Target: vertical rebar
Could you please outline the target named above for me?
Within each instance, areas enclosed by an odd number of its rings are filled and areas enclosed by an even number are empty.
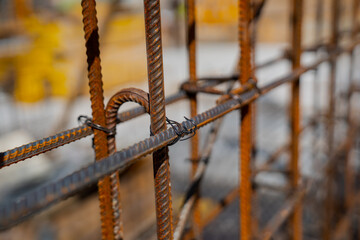
[[[145,25],[146,37],[148,76],[149,94],[150,109],[151,129],[152,133],[156,134],[166,129],[165,101],[164,92],[163,63],[162,52],[161,29],[160,0],[144,0],[144,7]],[[166,147],[153,153],[153,161],[156,205],[157,231],[158,239],[173,239],[172,214],[171,191],[170,174],[168,152],[168,148]]]
[[[187,36],[188,63],[189,65],[189,82],[195,85],[197,80],[196,75],[196,15],[195,0],[186,0],[186,6]],[[192,163],[191,168],[191,179],[193,179],[195,175],[198,166],[199,154],[199,137],[198,132],[190,141],[190,148],[191,153],[190,158]],[[201,219],[200,212],[198,206],[197,201],[195,201],[192,218],[193,230],[196,237],[199,238],[199,229]],[[197,116],[197,98],[196,93],[188,94],[190,103],[190,113],[191,117]]]
[[[248,240],[252,238],[251,227],[252,222],[251,219],[251,203],[252,199],[251,178],[251,164],[252,142],[252,104],[250,104],[241,108],[241,121],[239,141],[240,155],[240,161],[239,165],[240,169],[239,185],[240,207],[240,232],[239,237],[243,240]],[[241,84],[246,84],[252,75],[251,58],[251,43],[249,27],[250,19],[250,0],[238,0],[239,7],[238,38],[240,50],[240,54],[239,69],[240,69],[239,80]]]
[[[104,103],[100,58],[99,39],[96,11],[96,4],[95,0],[82,0],[81,4],[82,6],[82,10],[86,45],[86,49],[88,68],[88,73],[90,92],[90,96],[93,120],[94,124],[106,127]],[[113,213],[111,191],[112,181],[109,175],[98,181],[101,222],[102,239],[115,239],[114,231],[115,227],[115,224],[113,220]],[[107,134],[103,131],[94,128],[94,139],[95,159],[98,160],[108,156],[107,141]]]
[[[116,152],[116,140],[115,136],[118,113],[118,111],[122,104],[126,102],[134,102],[138,103],[145,108],[146,112],[149,112],[148,94],[141,90],[133,88],[128,88],[120,91],[113,96],[109,100],[105,109],[106,123],[106,127],[114,133],[108,135],[108,154],[111,155]],[[110,190],[112,201],[112,212],[114,227],[113,231],[114,233],[114,239],[123,239],[124,237],[123,233],[122,214],[122,209],[120,191],[120,184],[119,175],[117,171],[108,176],[110,177],[111,186]]]
[[[299,167],[299,138],[301,126],[300,101],[300,79],[298,78],[292,82],[291,87],[292,98],[291,101],[290,117],[291,135],[291,158],[290,163],[291,175],[290,180],[292,189],[295,190],[299,187],[299,183],[301,179]],[[301,66],[301,58],[302,50],[301,52],[302,34],[302,18],[303,0],[292,0],[292,55],[292,69],[295,70]],[[295,207],[291,218],[292,232],[292,239],[297,240],[302,239],[302,203],[298,202]]]
[[[327,119],[328,134],[327,138],[328,150],[328,166],[326,169],[326,192],[325,207],[324,222],[323,239],[327,240],[331,238],[331,231],[334,212],[334,188],[333,184],[334,172],[334,167],[332,163],[333,148],[334,143],[335,113],[336,109],[335,104],[335,93],[337,60],[333,58],[330,62],[330,79],[328,92],[329,100]],[[335,51],[338,46],[338,32],[340,9],[340,1],[336,0],[332,0],[331,13],[331,28],[330,47],[330,51]]]

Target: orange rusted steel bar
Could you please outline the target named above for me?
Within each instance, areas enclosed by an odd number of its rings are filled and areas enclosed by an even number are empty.
[[[195,86],[196,86],[197,77],[196,74],[196,15],[195,0],[186,0],[187,18],[187,43],[189,70],[189,84]],[[190,145],[191,153],[192,165],[191,176],[193,177],[196,171],[197,166],[198,152],[198,145],[199,139],[197,133],[191,140],[191,147]],[[190,108],[190,112],[191,118],[197,114],[197,104],[196,93],[189,93]]]
[[[86,50],[88,66],[88,73],[93,123],[103,127],[106,125],[105,118],[104,100],[102,84],[102,80],[100,60],[99,39],[96,12],[96,4],[95,0],[82,0],[81,5],[82,5],[82,9],[86,46]],[[102,239],[114,239],[115,237],[114,233],[115,225],[113,218],[112,200],[111,191],[111,181],[110,176],[106,176],[98,182],[100,207]],[[95,159],[98,160],[108,156],[107,141],[107,135],[104,131],[97,129],[93,129],[94,133],[94,139]]]
[[[290,172],[291,170],[290,179],[290,185],[293,189],[297,189],[300,183],[301,177],[299,166],[299,139],[301,128],[300,88],[300,81],[298,77],[296,80],[291,83],[291,92],[292,94],[290,112],[291,139],[290,150]],[[301,61],[302,47],[301,49],[302,30],[303,0],[292,0],[292,53],[291,57],[292,63],[292,69],[295,70],[301,66]],[[294,210],[291,217],[292,239],[297,240],[302,240],[302,203],[298,202],[294,207]]]
[[[243,240],[249,240],[252,238],[251,227],[252,222],[251,217],[252,190],[251,187],[251,166],[252,144],[252,106],[250,104],[241,108],[241,123],[239,139],[239,147],[240,151],[239,160],[239,170],[240,176],[239,176],[240,216],[240,232],[239,237]],[[239,13],[238,28],[240,51],[239,69],[240,71],[239,82],[245,85],[252,76],[251,56],[251,44],[249,24],[250,22],[250,0],[239,0]]]
[[[164,88],[163,66],[161,28],[160,0],[144,0],[144,8],[146,40],[149,95],[151,127],[151,134],[157,134],[166,129],[165,97]],[[167,146],[153,153],[153,163],[156,205],[157,235],[159,240],[168,239],[173,239],[172,212],[170,172],[168,150]]]
[[[300,189],[296,190],[294,194],[288,199],[276,215],[268,222],[266,226],[263,230],[259,235],[258,239],[266,240],[270,240],[279,228],[291,215],[302,200],[306,192],[304,188],[300,187]]]
[[[186,15],[187,27],[186,31],[187,37],[188,64],[189,70],[189,84],[193,86],[197,86],[196,61],[196,0],[186,0]],[[190,178],[194,179],[198,167],[199,153],[199,134],[196,134],[190,141],[190,151],[191,167],[191,171]],[[196,197],[195,197],[193,210],[192,217],[192,228],[191,234],[193,234],[196,239],[200,239],[200,229],[201,215],[198,206]],[[190,105],[190,116],[193,117],[197,115],[197,93],[188,93]],[[199,190],[196,194],[199,195]]]
[[[127,88],[129,89],[124,89],[115,94],[109,101],[107,105],[105,110],[106,120],[106,124],[107,128],[111,130],[113,134],[108,136],[108,152],[110,156],[116,152],[116,144],[115,139],[117,119],[117,113],[122,104],[126,102],[134,102],[139,103],[149,114],[149,109],[148,94],[141,90],[133,88]],[[117,171],[110,175],[111,188],[112,206],[112,213],[114,225],[114,239],[124,239],[123,226],[121,217],[122,211],[120,189],[119,172]]]
[[[332,156],[333,152],[334,138],[334,132],[335,124],[334,119],[336,108],[335,93],[337,60],[333,58],[330,62],[330,79],[328,93],[329,100],[328,111],[328,124],[327,122],[328,132],[327,140],[328,146],[328,156]],[[331,236],[332,225],[334,213],[334,188],[333,184],[334,176],[333,165],[330,158],[328,163],[331,168],[327,170],[326,177],[326,194],[324,214],[324,219],[323,240],[329,240]],[[338,47],[338,37],[340,13],[340,1],[336,0],[332,0],[331,13],[331,31],[330,50],[333,51]]]
[[[186,4],[187,36],[187,43],[189,74],[189,84],[193,86],[197,86],[196,61],[196,13],[195,0],[186,0]],[[194,179],[198,167],[199,153],[199,134],[196,134],[190,141],[190,147],[191,155],[190,153],[191,165],[191,179]],[[201,217],[200,212],[198,208],[196,199],[195,198],[192,216],[192,233],[198,240],[200,237],[200,232],[199,225],[200,227]],[[188,93],[190,104],[190,113],[191,117],[197,116],[197,93]],[[197,194],[199,194],[199,190]]]

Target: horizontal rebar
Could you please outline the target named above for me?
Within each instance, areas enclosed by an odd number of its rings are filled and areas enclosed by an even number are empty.
[[[28,144],[5,151],[0,153],[0,168],[9,166],[16,163],[35,156],[46,152],[59,147],[84,138],[93,134],[93,130],[88,126],[84,125],[54,135]],[[119,117],[121,123],[137,117],[145,113],[145,109],[142,107],[137,107],[118,114],[118,119]],[[185,92],[181,91],[165,99],[166,104],[171,104],[176,102],[187,98]]]

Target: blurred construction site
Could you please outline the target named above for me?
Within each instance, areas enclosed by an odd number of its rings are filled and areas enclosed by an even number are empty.
[[[360,168],[359,93],[360,89],[359,46],[359,0],[194,0],[162,0],[161,5],[161,24],[163,81],[165,96],[175,96],[176,100],[166,100],[167,128],[175,131],[179,139],[161,146],[168,146],[171,177],[170,206],[170,225],[176,239],[360,239],[360,205],[359,184]],[[89,80],[92,74],[90,57],[93,45],[87,44],[85,10],[86,0],[0,0],[0,230],[0,239],[174,239],[169,237],[161,237],[157,200],[155,162],[150,155],[135,156],[136,162],[115,169],[121,181],[121,234],[107,237],[101,195],[100,176],[96,175],[94,181],[70,193],[60,189],[64,195],[56,199],[44,192],[42,196],[49,202],[32,209],[31,204],[41,201],[35,197],[20,206],[16,204],[48,184],[60,182],[68,176],[89,166],[98,160],[111,156],[110,147],[106,156],[98,158],[96,138],[89,137],[74,141],[105,129],[92,116],[93,97],[99,93],[89,92]],[[153,122],[150,64],[158,59],[149,57],[148,21],[144,15],[144,3],[158,0],[96,0],[97,22],[100,46],[102,86],[105,102],[111,102],[113,95],[123,89],[137,88],[149,93],[150,117],[135,111],[136,103],[125,104],[116,122],[116,147],[120,152],[150,136],[156,137],[160,132],[153,132]],[[195,116],[232,100],[239,105],[203,122],[216,122],[198,130],[202,125]],[[248,29],[249,41],[243,40],[240,30],[242,1],[249,5]],[[250,88],[242,80],[241,58],[249,51]],[[247,128],[242,125],[248,104],[252,110],[251,139],[242,139]],[[68,141],[63,137],[75,127],[89,127],[86,134]],[[185,120],[195,126],[195,132],[185,130],[179,134],[174,126]],[[245,147],[242,142],[251,142],[249,165],[242,165]],[[191,4],[195,4],[194,31],[189,24]],[[250,197],[240,195],[247,191],[242,173],[246,175]],[[196,59],[189,39],[196,40]],[[176,141],[191,133],[195,136],[187,141]],[[244,211],[248,211],[249,227],[241,225],[248,221]],[[105,131],[109,142],[114,133]],[[157,151],[160,147],[152,147],[147,154]],[[60,136],[62,142],[47,136]],[[200,169],[201,158],[205,163],[204,170]],[[192,200],[187,211],[186,206],[194,195],[196,200]],[[249,44],[248,48],[241,49],[242,44]],[[19,153],[30,156],[19,157]],[[242,203],[250,205],[248,210]],[[22,208],[27,209],[16,215]]]

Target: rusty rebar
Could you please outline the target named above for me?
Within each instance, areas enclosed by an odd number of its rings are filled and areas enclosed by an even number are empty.
[[[186,0],[186,17],[187,27],[186,31],[187,37],[188,64],[189,68],[189,83],[194,86],[198,85],[197,84],[196,63],[196,13],[195,0]],[[196,134],[190,141],[190,159],[192,159],[191,170],[190,178],[193,179],[197,169],[198,165],[197,160],[199,156],[199,134]],[[198,240],[199,238],[199,228],[201,219],[200,212],[197,206],[198,204],[195,198],[194,204],[195,204],[192,216],[192,231]],[[197,115],[197,93],[188,93],[190,105],[190,116],[193,117]]]
[[[300,79],[298,78],[292,82],[291,87],[292,98],[291,102],[290,113],[291,138],[290,151],[290,170],[291,168],[290,184],[293,189],[298,189],[301,179],[301,174],[299,168],[299,136],[301,127],[300,88]],[[292,67],[293,71],[301,66],[301,57],[302,30],[303,0],[293,0],[292,3]],[[300,202],[294,206],[294,210],[292,214],[291,220],[292,234],[292,239],[297,240],[302,240],[302,203]]]
[[[240,232],[239,237],[243,240],[249,240],[252,238],[251,227],[251,204],[252,200],[251,177],[251,165],[252,141],[252,105],[241,108],[241,127],[239,135],[239,147],[240,151],[239,160],[239,182],[240,210]],[[239,68],[240,72],[239,82],[245,85],[252,76],[251,46],[250,31],[249,27],[250,19],[250,0],[239,0],[239,13],[238,28],[240,52]]]
[[[148,73],[149,97],[150,108],[151,130],[154,135],[166,129],[165,99],[164,90],[163,67],[162,51],[161,30],[160,0],[144,0],[144,8],[145,24]],[[157,235],[159,240],[168,239],[173,239],[172,214],[171,191],[170,174],[168,152],[168,148],[165,147],[153,153],[154,182],[155,187],[157,229]]]
[[[96,12],[96,5],[95,0],[82,0],[81,4],[82,9],[86,46],[86,50],[88,66],[88,73],[90,92],[90,96],[93,120],[93,123],[104,127],[106,125],[105,118],[104,100],[102,82],[100,59],[99,39]],[[107,176],[98,181],[99,195],[100,209],[101,223],[102,239],[114,239],[114,229],[115,227],[112,214],[111,182],[109,177]],[[95,159],[98,160],[108,156],[107,141],[107,134],[103,131],[97,129],[93,129],[94,133],[94,139]]]
[[[90,127],[86,126],[79,126],[81,127],[74,128],[43,139],[12,149],[0,153],[0,168],[4,167],[9,166],[18,162],[37,155],[51,150],[64,145],[80,139],[90,135],[94,132]]]
[[[112,130],[115,133],[117,121],[118,111],[122,104],[126,102],[134,102],[140,104],[149,114],[149,109],[148,94],[140,89],[132,88],[128,88],[120,91],[110,98],[105,110],[106,120],[106,124],[107,128]],[[111,192],[110,192],[112,200],[112,214],[114,226],[113,227],[114,235],[114,239],[124,239],[123,229],[122,218],[121,220],[122,211],[120,191],[120,186],[119,173],[120,172],[116,171],[105,178],[109,178],[111,185]],[[111,155],[115,153],[116,149],[115,134],[113,134],[108,136],[108,154]]]
[[[195,0],[186,0],[186,13],[187,29],[186,30],[187,36],[188,66],[189,66],[189,83],[195,86],[197,85],[196,62],[196,13]],[[190,141],[190,159],[192,159],[190,179],[194,179],[195,174],[198,167],[198,162],[196,161],[199,156],[199,134],[196,134]],[[194,207],[192,215],[192,231],[197,240],[200,238],[200,231],[199,229],[201,218],[200,212],[198,208],[197,199],[195,199],[194,203]],[[188,93],[190,105],[190,116],[193,117],[197,115],[197,93]]]

